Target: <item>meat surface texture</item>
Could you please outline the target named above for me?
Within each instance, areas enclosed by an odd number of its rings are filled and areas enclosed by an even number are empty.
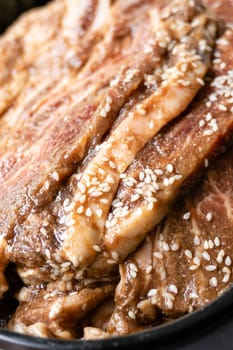
[[[19,169],[18,175],[23,181],[16,183],[12,197],[13,205],[9,204],[8,195],[3,193],[2,223],[7,227],[7,237],[10,242],[9,249],[12,260],[20,265],[20,274],[25,283],[47,282],[52,278],[57,279],[59,274],[64,274],[61,264],[69,264],[76,276],[87,270],[88,276],[97,277],[95,270],[91,265],[99,255],[111,269],[120,261],[117,259],[119,247],[108,249],[103,238],[108,235],[107,219],[121,176],[132,162],[137,154],[152,137],[168,122],[179,115],[188,105],[203,83],[203,78],[210,64],[210,58],[215,35],[215,25],[202,8],[187,5],[187,1],[177,1],[177,11],[173,11],[173,4],[164,9],[160,14],[155,6],[139,2],[135,8],[142,14],[143,7],[150,21],[146,31],[141,52],[135,35],[132,42],[137,42],[135,61],[130,62],[130,66],[124,67],[122,62],[116,64],[121,71],[112,80],[105,83],[104,96],[100,99],[101,91],[98,91],[98,102],[88,107],[87,122],[78,123],[73,121],[70,127],[73,135],[70,146],[64,136],[67,129],[52,130],[56,143],[63,141],[61,145],[52,145],[50,135],[46,145],[45,153],[50,152],[52,160],[45,158],[47,178],[43,168],[44,156],[41,163],[36,161],[40,168],[36,168],[34,159]],[[112,10],[116,20],[122,11],[121,21],[127,26],[129,18],[123,22],[125,7],[116,2]],[[160,79],[156,85],[145,86],[145,75],[152,79]],[[67,163],[70,158],[68,152],[76,153],[77,161],[71,160],[71,165],[77,167],[72,169]],[[123,249],[125,258],[139,241]],[[80,85],[88,74],[80,71],[77,81]],[[61,183],[73,169],[73,175],[61,189]],[[77,105],[87,109],[86,98]],[[115,122],[105,139],[103,134],[108,131],[115,118]],[[103,264],[99,275],[105,275],[105,269]],[[128,102],[132,95],[137,95],[134,102]],[[35,177],[35,172],[39,173],[32,185],[31,180]],[[141,232],[140,241],[147,233]],[[93,94],[87,98],[93,103]],[[202,47],[198,46],[200,41],[206,44]],[[140,24],[144,28],[144,16]],[[15,202],[20,192],[20,201]],[[36,156],[38,156],[38,147],[36,143]],[[35,272],[35,265],[39,268],[39,272]],[[33,168],[30,175],[29,163]],[[79,115],[83,119],[83,109]],[[36,240],[37,250],[33,249]],[[96,91],[96,82],[92,88]],[[22,220],[18,212],[23,213]],[[138,33],[141,41],[142,33]],[[26,195],[30,190],[30,198]],[[126,100],[128,105],[124,110]],[[87,157],[81,162],[87,152]],[[62,172],[60,169],[62,157]],[[71,129],[74,123],[76,128]],[[27,202],[22,203],[21,198]],[[6,206],[3,199],[7,200]]]
[[[180,316],[204,305],[219,296],[232,281],[231,270],[233,240],[231,239],[232,183],[233,171],[231,137],[233,129],[233,27],[230,22],[228,2],[185,0],[162,1],[156,0],[53,0],[46,6],[26,13],[0,37],[0,298],[14,292],[19,304],[8,325],[9,330],[43,337],[96,339],[139,331]],[[15,270],[22,282],[22,288],[13,286],[5,270]],[[191,189],[197,182],[198,190]]]
[[[220,295],[233,280],[232,271],[232,217],[233,199],[232,192],[233,162],[233,149],[231,148],[209,167],[197,190],[190,197],[190,194],[172,208],[170,213],[162,223],[148,235],[145,241],[121,266],[121,281],[117,288],[115,297],[116,307],[109,323],[109,332],[115,334],[127,334],[144,327],[148,327],[159,322],[161,317],[172,319],[197,309],[212,301]]]

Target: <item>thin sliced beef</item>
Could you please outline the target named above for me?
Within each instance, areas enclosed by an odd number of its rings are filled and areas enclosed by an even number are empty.
[[[109,210],[120,180],[120,175],[125,171],[141,148],[168,122],[181,113],[187,106],[200,87],[200,83],[208,68],[212,43],[212,38],[214,34],[214,26],[204,14],[195,13],[194,8],[179,1],[176,13],[173,6],[166,8],[162,14],[166,19],[161,24],[162,30],[155,33],[154,45],[161,45],[161,36],[166,46],[167,36],[166,31],[173,27],[171,38],[178,41],[172,49],[164,79],[156,91],[132,109],[125,119],[115,128],[107,139],[101,146],[100,150],[87,166],[80,178],[75,196],[76,200],[66,218],[68,222],[66,233],[61,249],[61,255],[75,266],[84,267],[92,262],[98,251],[102,249],[102,238],[104,233],[105,223]],[[208,51],[200,50],[199,43],[200,39],[204,41],[208,47]],[[126,79],[130,80],[135,73],[131,71]],[[184,16],[180,15],[183,6],[186,10]],[[177,31],[178,21],[180,27]],[[130,252],[126,251],[125,256]],[[148,50],[153,48],[145,48]],[[185,65],[185,69],[181,68]]]
[[[49,284],[45,287],[41,286],[25,288],[24,286],[20,291],[18,297],[20,304],[14,316],[8,325],[9,329],[22,333],[30,335],[36,335],[42,337],[54,337],[66,339],[83,336],[80,327],[81,320],[91,311],[106,298],[113,294],[115,287],[115,283],[98,283],[92,284],[91,282],[79,283],[75,281],[63,279]]]
[[[109,328],[109,333],[122,334],[132,332],[143,326],[156,324],[158,316],[162,314],[170,319],[183,315],[203,306],[217,298],[232,282],[233,278],[232,273],[232,234],[233,212],[233,149],[231,148],[209,167],[197,190],[190,194],[181,202],[175,205],[165,220],[148,236],[143,244],[121,266],[121,281],[116,290],[115,300],[116,308],[110,321]]]
[[[177,12],[173,13],[173,7],[164,10],[164,19],[156,23],[157,11],[149,11],[149,16],[152,29],[150,46],[146,43],[144,50],[137,55],[131,64],[131,69],[123,69],[112,83],[94,115],[104,122],[104,126],[97,128],[93,118],[87,132],[93,136],[100,138],[106,128],[108,118],[112,119],[111,114],[116,115],[119,108],[125,101],[125,97],[131,93],[139,84],[141,80],[148,79],[147,70],[160,66],[160,56],[166,49],[170,56],[166,65],[162,68],[166,71],[158,89],[146,94],[145,98],[130,107],[128,112],[113,128],[110,134],[97,150],[95,155],[88,163],[88,157],[84,162],[84,168],[83,173],[74,175],[71,181],[58,195],[48,209],[42,207],[51,200],[51,196],[46,203],[39,203],[42,210],[25,214],[21,222],[17,216],[17,223],[11,215],[14,232],[9,248],[11,259],[19,264],[21,276],[26,283],[32,282],[34,268],[34,279],[38,281],[45,271],[44,281],[48,282],[48,278],[58,278],[59,264],[63,261],[69,261],[74,265],[72,273],[77,274],[76,267],[85,267],[90,264],[99,252],[104,228],[105,220],[118,184],[120,175],[132,161],[135,155],[151,137],[165,124],[171,119],[177,116],[188,104],[199,88],[209,64],[211,48],[215,34],[215,24],[208,17],[203,9],[200,11],[191,6],[187,7],[186,1],[178,2]],[[53,184],[46,182],[45,192],[49,195],[54,194],[53,190]],[[199,47],[198,43],[201,38],[206,43],[205,47]],[[56,170],[53,176],[60,178],[60,173]],[[87,137],[85,133],[81,141],[76,141],[76,145]],[[174,42],[171,47],[169,38],[173,38]],[[60,186],[60,180],[55,179],[57,186]],[[180,23],[179,31],[174,24]],[[45,195],[41,192],[41,198],[46,199]],[[49,148],[46,143],[46,151],[51,152]],[[38,196],[37,186],[34,194]],[[60,156],[56,146],[54,150]],[[134,147],[130,140],[134,139]],[[172,102],[172,109],[168,106]],[[50,158],[55,159],[53,153]],[[14,202],[13,209],[17,208]],[[122,100],[120,92],[124,96]],[[28,181],[30,186],[30,174]]]
[[[62,182],[74,171],[87,153],[91,145],[98,144],[109,128],[116,117],[120,108],[144,78],[144,74],[148,73],[157,66],[165,50],[157,45],[152,51],[145,53],[141,59],[139,54],[135,54],[133,59],[129,59],[129,55],[139,51],[150,39],[154,29],[154,18],[149,16],[140,1],[133,11],[135,23],[127,11],[127,6],[114,8],[109,10],[113,15],[114,20],[103,26],[103,38],[100,47],[94,45],[93,52],[86,67],[75,75],[61,79],[60,75],[57,83],[51,91],[43,86],[42,92],[40,83],[44,84],[44,77],[40,76],[40,81],[34,80],[33,89],[26,86],[24,91],[30,96],[22,104],[22,95],[1,119],[0,124],[0,129],[3,134],[0,147],[1,181],[4,185],[1,192],[1,216],[0,220],[1,232],[4,236],[12,237],[15,224],[21,224],[29,213],[47,205],[51,201],[58,191]],[[103,116],[103,109],[111,100],[111,108]],[[127,81],[128,74],[135,71],[136,75]],[[75,1],[70,3],[75,8],[81,2]],[[100,63],[100,48],[105,52]],[[119,81],[111,86],[111,81],[117,77]],[[52,59],[55,53],[49,51]],[[145,30],[145,18],[148,24]],[[65,26],[63,31],[68,35]],[[135,37],[131,36],[134,29]],[[74,29],[70,28],[71,35]],[[68,13],[73,13],[71,8]],[[136,13],[141,13],[137,18]],[[22,27],[25,19],[22,19]],[[94,32],[98,29],[94,26]]]
[[[233,83],[233,66],[229,54],[233,41],[233,33],[231,29],[227,29],[222,36],[218,39],[215,54],[214,64],[208,81],[188,111],[178,120],[166,128],[145,146],[132,164],[122,176],[122,180],[115,198],[112,204],[112,210],[108,217],[104,239],[104,254],[100,254],[92,268],[94,273],[103,272],[105,266],[107,271],[109,265],[106,259],[111,259],[111,253],[115,251],[118,262],[125,259],[129,252],[134,250],[147,233],[157,224],[168,211],[170,205],[184,184],[186,186],[191,177],[199,172],[213,155],[222,150],[218,146],[229,141],[233,125],[233,117],[232,113],[233,101],[231,96]]]

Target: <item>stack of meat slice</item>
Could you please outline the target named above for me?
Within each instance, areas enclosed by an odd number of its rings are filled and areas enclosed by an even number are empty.
[[[7,292],[8,286],[5,268],[12,263],[24,284],[18,294],[19,305],[8,327],[13,330],[33,335],[63,338],[83,338],[103,337],[113,334],[126,334],[155,325],[167,318],[175,318],[214,299],[227,287],[231,280],[231,198],[231,178],[233,171],[231,157],[226,153],[206,171],[212,159],[229,145],[233,128],[233,64],[232,57],[233,29],[227,23],[216,41],[217,20],[199,1],[175,0],[166,4],[157,0],[109,1],[55,0],[45,7],[25,15],[0,38],[0,132],[1,136],[0,151],[0,296]],[[183,202],[173,204],[174,200],[189,190],[205,169],[204,179],[195,195],[189,193]]]

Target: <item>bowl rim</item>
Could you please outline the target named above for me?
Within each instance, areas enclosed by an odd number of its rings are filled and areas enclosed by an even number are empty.
[[[215,320],[214,316],[218,315],[231,306],[233,306],[233,284],[231,284],[221,295],[214,300],[201,308],[167,323],[159,325],[155,327],[128,335],[120,336],[115,336],[103,339],[93,340],[84,340],[80,339],[72,340],[64,340],[49,338],[41,338],[22,334],[10,331],[0,327],[0,343],[15,345],[25,347],[30,347],[34,349],[43,350],[53,347],[57,350],[99,350],[120,349],[126,346],[128,348],[147,343],[156,342],[156,346],[170,342],[182,333],[189,330],[191,327],[193,335],[207,320]]]

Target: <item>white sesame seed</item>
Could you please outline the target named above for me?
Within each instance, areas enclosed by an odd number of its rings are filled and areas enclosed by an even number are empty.
[[[170,250],[169,245],[165,242],[163,242],[163,250],[165,251],[169,251]]]
[[[210,256],[208,252],[204,251],[202,254],[202,255],[204,259],[204,260],[209,261],[210,261]]]
[[[195,234],[194,241],[194,245],[199,246],[201,242],[200,243],[200,238],[196,235]]]
[[[133,263],[129,263],[129,265],[128,265],[130,269],[131,270],[137,272],[138,272],[138,270],[137,266]]]
[[[204,80],[198,77],[197,76],[196,80],[200,85],[204,86],[205,84]]]
[[[130,270],[130,274],[131,278],[136,278],[137,276],[137,272],[133,271],[134,270]]]
[[[211,277],[209,281],[209,285],[213,287],[217,287],[218,283],[218,282],[216,277]]]
[[[207,113],[205,117],[205,118],[208,123],[209,120],[210,122],[212,118],[212,114],[211,113]]]
[[[153,253],[154,257],[155,257],[160,260],[164,257],[163,256],[162,253],[158,252],[155,252]]]
[[[97,252],[101,252],[101,247],[97,245],[93,245],[93,249]]]
[[[202,128],[203,126],[204,128],[205,122],[204,120],[200,120],[199,122],[199,126]]]
[[[92,197],[99,197],[103,195],[103,192],[97,191],[95,191],[91,193]]]
[[[40,231],[41,233],[45,235],[47,234],[47,232],[46,228],[42,227],[41,226]]]
[[[102,108],[100,112],[100,116],[104,118],[107,116],[107,110],[106,112],[105,108]]]
[[[171,250],[175,252],[179,250],[179,248],[180,248],[178,243],[173,243],[171,246]]]
[[[105,194],[106,193],[110,192],[111,188],[111,187],[107,185],[108,186],[103,187],[102,190]]]
[[[206,169],[209,165],[209,164],[207,157],[204,161],[204,165]]]
[[[98,201],[103,204],[108,204],[109,202],[109,200],[105,198],[103,198]]]
[[[152,271],[152,266],[150,265],[146,267],[146,274],[150,274]]]
[[[82,205],[86,200],[86,195],[84,194],[80,197],[79,201]]]
[[[232,262],[230,255],[229,257],[228,255],[225,259],[225,265],[227,266],[231,266]]]
[[[114,184],[115,182],[114,177],[108,174],[105,180],[106,182],[110,184]]]
[[[112,169],[116,169],[116,165],[113,161],[109,161],[109,165]]]
[[[64,207],[69,205],[70,201],[68,198],[66,198],[63,203],[63,205]]]
[[[206,220],[209,222],[212,220],[213,216],[211,212],[208,212],[206,215]]]
[[[174,298],[172,294],[168,293],[166,293],[165,296],[165,303],[167,307],[167,308],[171,310],[173,307],[173,298]]]
[[[133,202],[137,201],[140,197],[138,194],[135,194],[131,196],[131,202]]]
[[[128,313],[129,318],[133,319],[134,321],[136,318],[135,313],[133,311],[129,310]]]
[[[136,213],[139,217],[140,216],[143,214],[143,210],[141,208],[137,208]]]
[[[221,243],[219,238],[217,237],[215,237],[214,242],[215,246],[218,247],[219,247]]]
[[[224,283],[228,283],[230,279],[230,274],[225,274],[222,279],[223,284]]]
[[[187,212],[183,214],[183,219],[185,220],[189,220],[191,216],[191,212]]]
[[[138,113],[142,114],[140,115],[145,115],[146,113],[145,109],[141,108],[143,107],[138,107],[137,109]]]
[[[221,104],[219,104],[218,107],[219,110],[222,111],[227,111],[227,107],[225,105]]]
[[[214,265],[208,265],[204,268],[207,269],[205,270],[211,272],[216,270],[218,268]]]
[[[79,190],[83,193],[87,192],[86,191],[86,187],[85,184],[84,184],[80,182],[79,181],[78,186]]]
[[[79,206],[77,209],[77,214],[82,214],[84,211],[84,206]]]
[[[189,270],[196,270],[200,267],[197,265],[191,265],[190,267],[189,265]]]
[[[204,249],[209,249],[209,244],[207,240],[205,240],[203,244]]]
[[[48,180],[46,180],[44,186],[45,189],[48,190],[50,186],[50,184]]]
[[[226,63],[224,62],[223,61],[220,65],[220,69],[224,69],[226,67]]]
[[[105,171],[103,168],[98,168],[98,173],[101,175],[105,175],[106,172]]]
[[[198,299],[198,297],[197,293],[193,292],[191,292],[189,296],[191,300],[192,299]]]
[[[109,259],[108,258],[107,263],[111,265],[116,264],[116,261],[113,259]]]
[[[59,181],[59,176],[58,172],[54,171],[51,176],[52,176],[52,177],[55,181]]]
[[[198,257],[194,257],[193,260],[194,264],[198,266],[200,266],[200,259]]]
[[[87,208],[85,212],[85,214],[87,217],[91,217],[92,216],[92,212],[91,208]]]
[[[166,170],[170,173],[172,173],[174,170],[174,168],[172,164],[167,164],[166,166]]]
[[[164,173],[162,169],[155,169],[154,172],[156,175],[163,175]]]
[[[96,209],[96,211],[97,217],[101,218],[103,214],[103,210],[100,208]]]
[[[153,129],[154,127],[154,121],[152,119],[149,123],[149,129]]]
[[[231,269],[230,271],[229,267],[225,266],[222,268],[222,272],[227,274],[231,274]]]
[[[218,254],[216,259],[217,263],[221,264],[223,261],[223,260],[225,253],[223,249],[221,249]]]
[[[186,256],[190,259],[192,259],[192,252],[190,250],[186,249],[185,252],[184,252]]]
[[[209,249],[213,249],[214,247],[214,243],[211,239],[208,241]]]
[[[168,291],[174,293],[174,294],[178,294],[178,289],[176,285],[172,284],[168,286]]]
[[[150,202],[147,206],[148,211],[152,211],[154,206],[154,203],[152,202]]]
[[[150,289],[148,293],[147,294],[148,297],[153,297],[157,295],[158,294],[158,290],[156,289]]]
[[[112,251],[111,255],[113,259],[117,261],[119,258],[119,256],[117,252],[116,251]]]

